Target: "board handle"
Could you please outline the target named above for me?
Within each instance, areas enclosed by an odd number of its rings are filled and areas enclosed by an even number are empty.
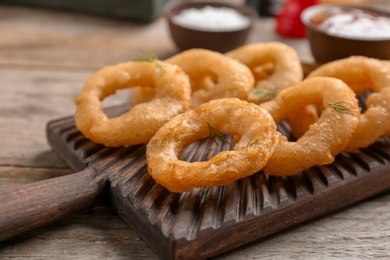
[[[4,189],[0,188],[0,242],[38,227],[54,222],[63,218],[93,207],[101,204],[108,185],[108,178],[97,177],[94,169],[87,168],[83,171],[69,175],[26,184],[11,186]]]

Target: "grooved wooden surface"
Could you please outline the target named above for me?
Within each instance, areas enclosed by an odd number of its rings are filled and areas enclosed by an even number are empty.
[[[50,120],[68,115],[74,112],[73,99],[80,90],[84,81],[89,75],[102,66],[121,62],[136,57],[141,51],[152,51],[161,57],[167,57],[176,52],[161,19],[147,25],[136,25],[129,22],[25,8],[0,5],[0,189],[10,188],[15,185],[66,175],[73,172],[66,165],[50,148],[45,139],[45,125]],[[355,259],[381,258],[385,259],[390,257],[390,194],[386,192],[343,209],[251,243],[225,254],[215,257],[215,259]],[[145,259],[149,260],[158,258],[134,231],[109,207],[103,205],[16,237],[0,244],[0,259]],[[283,39],[273,33],[273,21],[269,19],[258,20],[250,41],[282,40],[296,48],[303,61],[311,61],[307,43],[303,40]],[[124,100],[108,100],[107,105],[120,103]]]
[[[207,190],[195,189],[185,193],[171,193],[156,183],[148,174],[145,155],[145,145],[139,145],[112,149],[88,141],[74,126],[74,122],[72,116],[48,122],[48,140],[54,151],[62,157],[75,172],[92,168],[96,173],[95,181],[108,180],[109,186],[110,202],[115,210],[129,226],[135,230],[158,256],[164,259],[204,259],[224,253],[243,245],[312,219],[345,207],[377,194],[390,190],[390,139],[381,139],[366,149],[338,155],[334,163],[324,166],[311,168],[298,175],[289,177],[280,177],[268,176],[261,172],[223,187],[215,187]],[[220,151],[232,149],[229,144],[215,143],[209,138],[185,147],[180,156],[184,161],[205,161]],[[279,131],[289,136],[288,123],[279,124]],[[54,196],[58,198],[54,189],[48,188],[47,198]],[[226,136],[230,144],[232,136]],[[120,111],[121,107],[115,107],[116,111]],[[84,178],[78,178],[78,182],[82,182]],[[90,201],[86,195],[85,202]],[[87,194],[98,194],[96,188],[94,193]],[[65,186],[66,180],[60,185]]]

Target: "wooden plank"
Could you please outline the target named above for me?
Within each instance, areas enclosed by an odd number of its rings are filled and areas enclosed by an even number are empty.
[[[46,123],[53,119],[74,113],[75,107],[74,100],[81,89],[85,80],[94,72],[90,69],[76,69],[29,67],[0,68],[0,141],[1,145],[0,154],[0,165],[6,165],[62,168],[66,166],[63,162],[51,149],[47,143],[45,134]],[[112,96],[103,102],[104,106],[110,106],[119,104],[128,103],[130,98],[130,92],[124,91]]]
[[[151,23],[143,24],[120,20],[107,19],[88,16],[36,9],[18,8],[7,6],[1,6],[0,11],[0,56],[0,64],[30,64],[45,65],[49,67],[53,65],[78,67],[83,66],[98,68],[110,64],[133,60],[143,53],[148,52],[153,52],[161,59],[168,57],[177,51],[169,37],[166,25],[164,20],[159,19]]]
[[[107,206],[101,206],[81,213],[47,226],[31,231],[20,236],[0,243],[0,259],[95,259],[135,259],[156,260],[159,258],[152,253],[147,245]]]
[[[46,122],[58,116],[74,112],[74,105],[73,101],[77,92],[82,88],[82,83],[91,71],[71,71],[24,68],[2,68],[0,71],[1,82],[0,87],[1,92],[0,99],[0,137],[2,148],[0,151],[0,165],[7,165],[31,166],[42,167],[66,167],[60,158],[52,152],[46,141],[45,132]]]
[[[133,57],[140,51],[139,43],[147,42],[149,52],[152,48],[159,55],[168,55],[175,52],[174,46],[167,37],[163,21],[158,21],[150,26],[137,28],[122,22],[56,13],[24,8],[15,8],[0,6],[0,90],[0,106],[4,103],[3,94],[15,100],[19,98],[21,85],[12,83],[28,77],[36,71],[41,70],[40,75],[50,75],[53,70],[62,70],[63,80],[67,80],[66,74],[70,72],[70,77],[79,70],[87,76],[99,67]],[[296,258],[320,260],[329,258],[344,259],[390,258],[389,243],[390,245],[390,194],[386,193],[373,197],[355,205],[260,240],[213,259],[277,259]],[[146,244],[114,213],[107,207],[99,207],[37,230],[28,233],[6,242],[0,243],[0,259],[101,259],[159,259]],[[42,155],[40,159],[48,161],[49,167],[64,167],[63,163],[50,159],[51,153],[45,154],[49,150],[43,134],[30,129],[35,137],[29,140],[27,128],[34,122],[40,122],[42,126],[50,119],[46,113],[41,117],[42,109],[31,118],[30,105],[19,109],[23,102],[17,102],[8,117],[4,116],[0,119],[1,123],[0,153],[5,156],[1,161],[0,170],[4,186],[54,177],[58,174],[64,173],[61,168],[53,171],[36,168],[38,160],[30,160],[37,155]],[[273,20],[262,20],[256,26],[250,41],[277,40],[285,41],[295,46],[303,59],[310,61],[310,55],[305,42],[281,38],[273,34]],[[70,114],[73,107],[65,107],[61,106],[52,112],[55,118]],[[34,151],[30,150],[22,156],[23,149],[28,147],[29,141],[41,147]],[[63,84],[63,92],[77,93],[73,84]],[[36,98],[23,98],[24,102],[37,103],[43,99]],[[81,33],[93,36],[91,40],[81,37],[78,44],[78,38]],[[55,91],[45,98],[52,99],[62,92]],[[44,84],[42,79],[43,91],[50,90],[50,84]],[[22,88],[27,90],[31,84],[26,80]],[[5,140],[15,136],[14,143],[9,142],[5,145]],[[375,0],[382,3],[389,8],[387,0]],[[15,168],[8,166],[20,163],[24,166]],[[28,96],[33,94],[22,90],[23,96]],[[101,31],[105,33],[101,36],[92,35]],[[3,114],[3,105],[0,109],[0,118]],[[104,42],[110,44],[115,47],[104,46]],[[62,104],[72,104],[72,99]],[[86,79],[80,76],[80,84]],[[57,30],[49,24],[58,25]],[[5,93],[4,89],[5,84],[9,87]],[[19,180],[16,172],[24,180]],[[23,123],[14,124],[15,120]],[[30,69],[31,74],[26,74]]]
[[[10,187],[16,185],[28,183],[43,180],[67,175],[74,172],[67,168],[62,169],[54,168],[36,168],[20,167],[6,166],[2,166],[0,169],[0,189],[3,188]]]
[[[236,260],[259,259],[271,260],[280,259],[310,259],[314,260],[333,259],[386,259],[390,257],[388,246],[390,242],[390,192],[383,194],[317,219],[254,242],[248,245],[210,259],[219,260]],[[51,259],[67,260],[74,259],[136,259],[155,260],[159,259],[131,228],[127,226],[122,219],[108,207],[104,206],[80,213],[51,225],[29,232],[11,240],[0,243],[0,259],[30,259],[34,260]]]
[[[107,206],[101,206],[80,213],[52,224],[31,231],[23,234],[17,237],[0,243],[0,259],[54,259],[92,259],[103,258],[128,259],[129,256],[137,259],[156,260],[158,258],[142,240],[124,223],[122,219]],[[0,166],[0,190],[4,188],[12,188],[13,186],[63,176],[74,172],[69,169],[59,169],[37,168],[22,167]]]

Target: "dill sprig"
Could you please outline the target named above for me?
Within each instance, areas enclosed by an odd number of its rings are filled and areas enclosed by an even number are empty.
[[[329,105],[338,112],[348,114],[353,115],[353,114],[350,108],[346,107],[346,102],[336,102],[334,103],[328,103],[328,105]]]
[[[261,98],[272,97],[276,96],[275,95],[275,92],[276,91],[267,89],[259,88],[255,88],[251,91],[254,91],[252,92]]]
[[[200,187],[200,191],[203,193],[207,193],[210,189],[210,187]]]
[[[136,61],[141,61],[150,62],[155,64],[155,74],[158,76],[162,76],[165,72],[164,67],[160,65],[162,64],[158,62],[157,63],[158,59],[155,53],[151,52],[146,52],[141,55],[139,55],[136,59]]]
[[[252,146],[253,146],[257,147],[259,144],[261,142],[257,139],[255,140],[249,144],[243,147],[246,148]]]
[[[151,62],[155,62],[157,59],[157,57],[155,53],[149,52],[145,52],[147,53],[144,53],[140,55],[136,58],[136,61],[142,61]]]
[[[226,135],[217,129],[213,127],[207,122],[208,128],[209,128],[209,132],[210,136],[216,144],[218,144],[217,140],[221,141],[219,142],[230,144],[228,140],[226,139]]]

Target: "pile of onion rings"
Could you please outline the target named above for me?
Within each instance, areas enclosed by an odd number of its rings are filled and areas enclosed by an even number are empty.
[[[146,155],[149,173],[157,182],[173,192],[183,192],[195,187],[207,187],[227,185],[237,180],[261,171],[268,175],[287,176],[298,174],[316,165],[330,164],[341,151],[350,151],[369,146],[379,138],[390,135],[390,62],[364,57],[352,57],[328,63],[315,68],[303,81],[302,69],[295,51],[284,44],[272,42],[244,46],[225,54],[199,49],[185,51],[163,61],[155,60],[148,62],[129,62],[103,68],[92,75],[86,82],[76,101],[75,123],[77,128],[88,138],[94,142],[113,147],[147,143]],[[197,162],[186,162],[179,159],[179,154],[186,146],[211,135],[210,128],[233,137],[232,150],[220,152],[207,161]],[[104,98],[125,87],[134,89],[131,99],[133,105],[130,110],[117,117],[109,118],[104,114],[101,103]],[[278,132],[276,126],[284,120],[288,121],[296,141],[292,141]],[[365,111],[361,112],[357,96],[370,92],[365,102]],[[272,95],[258,95],[258,91],[270,91]]]

